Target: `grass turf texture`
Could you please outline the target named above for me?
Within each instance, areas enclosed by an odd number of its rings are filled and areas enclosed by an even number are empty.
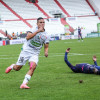
[[[19,71],[13,71],[8,74],[5,74],[5,69],[11,64],[16,62],[18,57],[21,50],[21,45],[13,45],[1,46],[0,49],[0,100],[48,100],[99,100],[100,94],[100,76],[98,75],[89,74],[75,73],[71,71],[65,63],[64,60],[64,56],[65,50],[69,47],[71,48],[70,52],[68,56],[69,57],[69,61],[74,65],[78,63],[88,63],[93,64],[92,57],[93,55],[97,55],[98,61],[98,65],[100,65],[100,38],[87,38],[83,40],[85,41],[83,42],[79,42],[76,40],[67,40],[51,41],[49,47],[49,57],[47,58],[44,57],[44,48],[42,48],[39,59],[38,67],[36,69],[33,76],[30,81],[28,85],[28,86],[32,88],[27,90],[25,89],[20,89],[19,87],[23,80],[25,75],[29,68],[28,63]],[[83,80],[83,83],[79,83],[79,80]]]

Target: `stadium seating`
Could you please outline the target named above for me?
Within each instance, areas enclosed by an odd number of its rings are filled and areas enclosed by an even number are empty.
[[[7,38],[2,34],[0,33],[0,38]]]
[[[52,18],[53,16],[53,15],[49,13],[54,10],[54,11],[58,11],[62,12],[62,13],[66,19],[67,23],[75,29],[79,26],[85,28],[87,30],[86,33],[93,32],[93,31],[97,31],[97,23],[99,23],[100,21],[96,15],[95,17],[95,14],[90,7],[86,1],[87,0],[57,0],[68,13],[71,17],[68,17],[67,16],[57,4],[54,0],[38,0],[38,5]],[[3,20],[3,24],[0,25],[0,29],[5,30],[3,31],[7,30],[9,34],[12,34],[12,32],[18,33],[23,32],[30,30],[30,27],[23,21],[24,20],[32,26],[36,26],[36,20],[33,20],[39,17],[47,18],[48,17],[44,15],[33,3],[29,3],[24,0],[2,0],[14,11],[15,11],[16,14],[13,13],[6,7],[1,3],[0,4],[0,11],[1,19]],[[61,22],[59,18],[58,20],[56,19],[47,19],[46,22],[46,28],[50,35],[51,34],[63,34],[64,32],[64,27]],[[20,17],[21,15],[22,20],[16,16],[17,13]],[[74,17],[74,20],[69,20],[72,19],[73,19]]]
[[[38,0],[39,2],[38,3],[41,8],[45,10],[44,11],[51,17],[55,17],[49,12],[56,11],[62,12],[62,13],[66,18],[66,16],[61,10],[58,6],[54,1],[55,0],[45,0],[41,1],[43,0]]]
[[[94,2],[96,6],[99,10],[100,12],[100,0],[94,0]]]
[[[1,19],[4,20],[8,20],[19,19],[11,12],[4,6],[0,3],[0,11]]]
[[[89,6],[85,0],[73,0],[75,1],[71,0],[58,0],[61,4],[67,11],[71,16],[77,16],[90,15],[94,15],[94,13]]]
[[[45,25],[46,29],[46,30],[49,34],[54,35],[59,34],[63,34],[64,32],[64,27],[61,23],[60,18],[56,19],[57,18],[53,19],[54,18],[50,19],[48,20],[50,21],[45,20],[46,22],[46,27]]]
[[[41,16],[45,18],[45,16],[36,8],[38,7],[35,7],[32,3],[28,3],[24,0],[13,0],[15,1],[11,0],[10,1],[8,0],[3,0],[6,4],[12,8],[15,12],[23,18],[26,19],[33,18],[37,18]]]
[[[61,23],[60,18],[56,19],[58,18],[49,18],[51,19],[46,20],[48,19],[45,19],[46,26],[45,27],[46,31],[50,34],[52,35],[55,34],[61,34],[62,33],[63,35],[64,31],[64,27]],[[36,20],[29,20],[28,22],[32,25],[34,26],[32,27],[36,27]]]
[[[78,26],[85,28],[87,30],[89,31],[87,32],[92,32],[90,31],[94,32],[92,31],[96,32],[97,30],[97,23],[99,23],[100,21],[97,16],[91,16],[89,17],[76,17],[76,19],[74,20],[69,20],[69,18],[66,18],[66,20],[73,28],[74,26],[74,29],[78,28]]]
[[[18,32],[21,33],[19,32],[23,32],[30,29],[24,22],[20,21],[6,21],[8,22],[3,22],[2,26],[1,24],[0,27],[1,29],[5,31],[6,29],[10,35],[11,34],[13,33],[11,32],[16,32],[14,33]]]
[[[98,13],[100,19],[100,0],[88,0],[92,3],[90,4],[93,4],[93,8],[94,6],[97,14]]]

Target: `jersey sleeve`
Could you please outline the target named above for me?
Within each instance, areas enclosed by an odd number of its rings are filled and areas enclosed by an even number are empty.
[[[30,32],[33,33],[37,31],[37,26],[35,29],[34,27],[30,29]]]

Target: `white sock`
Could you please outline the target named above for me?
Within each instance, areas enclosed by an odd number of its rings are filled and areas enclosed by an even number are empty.
[[[31,76],[27,74],[26,73],[24,80],[23,79],[23,84],[27,84],[28,82],[31,78]]]
[[[12,70],[14,68],[12,67],[16,64],[13,64],[9,67],[11,67]]]

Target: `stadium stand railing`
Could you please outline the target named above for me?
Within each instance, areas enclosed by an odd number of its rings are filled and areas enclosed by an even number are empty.
[[[100,37],[100,33],[89,33],[88,35],[87,33],[87,38],[96,37]]]

